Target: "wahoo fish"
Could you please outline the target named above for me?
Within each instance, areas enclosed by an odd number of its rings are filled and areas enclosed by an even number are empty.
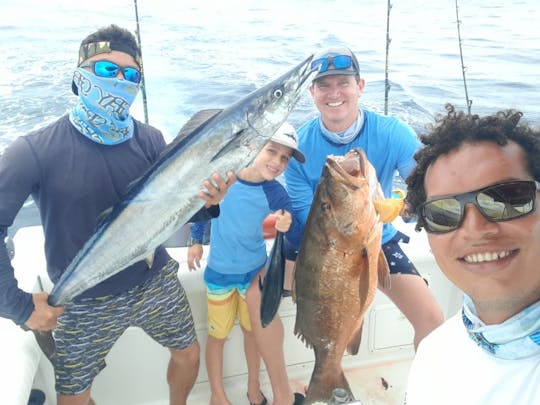
[[[379,283],[389,287],[390,279],[388,265],[381,249],[382,221],[373,204],[373,199],[384,199],[374,169],[368,161],[363,150],[358,148],[341,157],[330,156],[326,159],[310,210],[294,270],[293,299],[297,306],[295,333],[307,346],[313,348],[315,356],[315,365],[306,394],[306,404],[317,402],[329,403],[335,388],[345,389],[350,397],[354,398],[341,366],[341,361],[345,351],[351,354],[358,354],[364,314],[373,300]]]
[[[198,196],[203,183],[214,172],[221,174],[224,179],[228,171],[237,171],[248,165],[285,120],[294,106],[317,72],[310,67],[312,55],[300,64],[267,85],[255,91],[223,110],[207,110],[196,114],[182,129],[175,139],[143,176],[133,183],[123,198],[98,225],[96,230],[69,265],[51,292],[48,302],[54,306],[61,305],[81,293],[138,261],[146,260],[151,263],[154,250],[190,219],[205,203]]]

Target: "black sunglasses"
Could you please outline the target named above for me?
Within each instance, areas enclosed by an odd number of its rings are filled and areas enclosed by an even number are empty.
[[[105,60],[98,60],[96,61],[88,62],[80,65],[80,67],[91,67],[95,75],[101,77],[112,78],[117,76],[119,71],[121,71],[125,79],[131,82],[139,84],[141,80],[141,72],[134,67],[129,66],[125,67],[120,66],[113,62]]]
[[[497,222],[510,220],[524,216],[534,212],[536,195],[538,189],[536,181],[510,181],[496,184],[477,190],[457,195],[440,197],[426,201],[418,207],[418,215],[422,223],[418,223],[418,228],[424,226],[427,232],[439,234],[450,232],[459,228],[463,222],[466,204],[471,202],[488,221]]]

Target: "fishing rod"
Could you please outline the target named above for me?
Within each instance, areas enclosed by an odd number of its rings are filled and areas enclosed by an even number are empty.
[[[139,47],[141,54],[141,59],[140,57],[141,62],[142,82],[141,88],[142,90],[143,103],[145,122],[147,125],[149,122],[148,118],[147,101],[146,93],[145,78],[143,65],[142,48],[140,36],[139,21],[138,11],[137,0],[134,0],[134,4],[136,20],[136,31],[137,39]]]
[[[458,35],[459,47],[461,62],[463,80],[467,107],[469,117],[471,114],[471,109],[472,101],[469,97],[468,92],[466,78],[466,68],[464,64],[462,46],[462,42],[460,30],[461,21],[459,17],[459,11],[458,0],[455,0],[456,16],[457,27]]]
[[[391,86],[389,83],[388,75],[389,55],[389,48],[391,40],[389,33],[390,21],[390,12],[392,5],[389,0],[388,0],[387,7],[387,17],[386,40],[386,49],[385,72],[385,95],[384,110],[384,114],[387,115],[388,113],[388,99],[389,91]]]

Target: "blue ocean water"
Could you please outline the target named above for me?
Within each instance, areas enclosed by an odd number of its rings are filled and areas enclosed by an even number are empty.
[[[387,36],[387,2],[376,0],[233,0],[225,2],[205,0],[186,0],[175,2],[167,0],[138,1],[139,28],[144,61],[149,122],[162,130],[170,141],[194,112],[207,108],[222,108],[281,74],[314,52],[337,43],[349,45],[358,56],[366,87],[359,104],[380,112],[384,111],[385,67]],[[69,110],[76,100],[70,89],[71,77],[76,61],[80,41],[88,34],[111,23],[136,31],[135,2],[130,0],[79,2],[68,0],[29,0],[22,2],[0,1],[0,52],[3,60],[0,66],[0,151],[18,136],[52,121]],[[459,2],[460,27],[467,88],[473,113],[484,114],[507,108],[516,108],[524,112],[529,123],[540,124],[540,76],[538,69],[540,58],[540,9],[534,0],[503,1],[468,0]],[[394,0],[390,11],[389,30],[388,76],[390,81],[389,112],[407,121],[419,132],[448,101],[466,110],[466,102],[460,57],[455,0],[432,1]],[[290,122],[296,126],[316,113],[307,92],[290,116]],[[140,94],[131,112],[136,118],[144,120],[142,98]]]

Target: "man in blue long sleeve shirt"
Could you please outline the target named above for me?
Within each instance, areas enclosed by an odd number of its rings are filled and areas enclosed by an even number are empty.
[[[128,110],[139,89],[141,76],[141,53],[134,36],[128,30],[112,25],[87,36],[81,44],[72,90],[79,96],[78,102],[69,113],[48,126],[17,139],[5,150],[0,159],[0,315],[34,330],[47,331],[54,329],[56,348],[54,364],[59,405],[89,403],[92,380],[105,366],[104,358],[125,329],[132,325],[141,326],[152,338],[170,349],[169,378],[171,403],[184,404],[197,376],[199,363],[199,350],[189,304],[177,276],[178,265],[161,246],[156,249],[153,264],[149,267],[144,261],[136,263],[85,292],[63,307],[50,307],[47,302],[48,293],[31,294],[18,288],[4,242],[4,237],[25,200],[31,195],[39,209],[45,237],[45,252],[49,277],[55,283],[94,230],[100,215],[119,201],[131,182],[140,177],[157,158],[166,145],[161,132],[132,118]],[[213,176],[219,189],[207,184],[206,207],[197,213],[193,220],[206,220],[220,213],[218,203],[229,187],[222,178]]]
[[[319,178],[328,155],[344,155],[353,148],[361,147],[376,170],[378,179],[386,197],[390,198],[395,172],[405,179],[415,166],[413,156],[421,144],[413,130],[403,122],[393,117],[383,116],[362,108],[358,108],[357,102],[364,89],[364,80],[360,78],[359,64],[355,56],[347,47],[336,47],[321,52],[314,57],[312,66],[320,69],[309,89],[314,102],[320,114],[298,128],[299,147],[306,156],[306,164],[300,165],[292,161],[285,172],[286,185],[292,201],[294,214],[305,225]],[[420,340],[443,321],[442,312],[423,280],[397,243],[408,240],[407,236],[399,232],[390,223],[383,226],[382,247],[390,267],[392,288],[382,290],[398,307],[411,322],[415,330],[415,348]],[[302,232],[288,238],[290,259],[295,260],[294,250],[299,248]]]

